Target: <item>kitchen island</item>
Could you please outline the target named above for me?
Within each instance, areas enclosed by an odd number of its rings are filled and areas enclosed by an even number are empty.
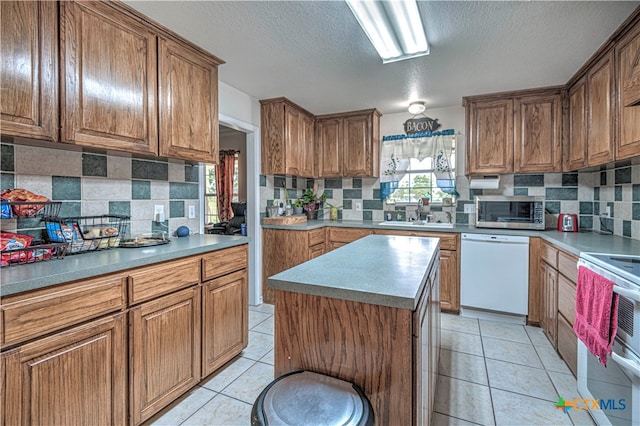
[[[371,235],[268,278],[268,284],[275,292],[275,376],[302,369],[313,371],[356,383],[362,388],[372,404],[377,424],[428,424],[432,413],[440,344],[439,276],[439,240],[435,238]]]

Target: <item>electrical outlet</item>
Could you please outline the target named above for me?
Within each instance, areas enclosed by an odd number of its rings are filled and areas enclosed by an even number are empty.
[[[464,207],[464,213],[466,213],[470,214],[475,213],[475,208],[474,204],[465,204]]]
[[[362,211],[362,204],[361,202],[357,202],[356,201],[355,206],[356,211]]]
[[[611,217],[612,216],[611,211],[611,207],[612,206],[608,205],[606,207],[606,215],[607,217]]]
[[[194,205],[189,205],[188,208],[188,218],[191,219],[195,219],[196,215],[196,206]]]

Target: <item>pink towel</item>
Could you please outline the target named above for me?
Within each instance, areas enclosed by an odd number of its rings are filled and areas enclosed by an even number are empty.
[[[601,364],[606,367],[607,357],[610,353],[617,330],[618,300],[618,295],[613,293],[614,282],[580,265],[578,273],[578,280],[576,290],[576,316],[573,328],[579,338],[586,346],[592,354],[599,358]]]

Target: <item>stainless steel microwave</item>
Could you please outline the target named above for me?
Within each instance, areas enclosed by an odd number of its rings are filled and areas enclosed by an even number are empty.
[[[541,230],[545,230],[544,215],[544,197],[528,196],[487,196],[475,196],[476,227],[489,228],[524,229]]]

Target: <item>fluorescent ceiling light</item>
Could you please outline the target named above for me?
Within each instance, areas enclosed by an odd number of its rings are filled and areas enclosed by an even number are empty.
[[[345,0],[368,37],[385,63],[393,62],[429,54],[429,48],[419,11],[415,0],[396,0],[386,1],[364,0]]]

